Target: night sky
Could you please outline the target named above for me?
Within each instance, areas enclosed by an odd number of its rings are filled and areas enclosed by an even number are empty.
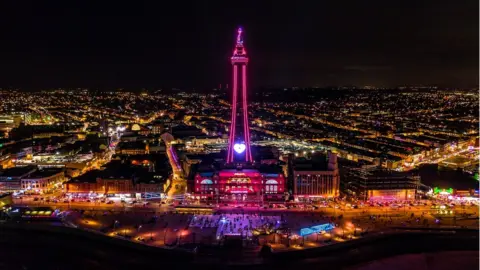
[[[478,85],[478,0],[445,1],[256,1],[157,1],[165,4],[140,4],[141,1],[113,1],[108,4],[95,1],[96,5],[76,5],[59,0],[54,4],[17,4],[24,1],[3,1],[0,7],[0,87],[13,87],[33,89],[65,87],[114,88],[213,88],[230,81],[229,57],[232,53],[236,27],[240,25],[245,28],[245,44],[250,58],[249,71],[251,87],[327,86],[336,85],[372,85],[389,87],[407,84],[431,84],[450,87],[474,87]],[[5,2],[17,3],[9,6]]]

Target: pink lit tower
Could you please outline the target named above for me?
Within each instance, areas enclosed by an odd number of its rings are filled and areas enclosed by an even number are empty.
[[[238,28],[235,48],[231,60],[233,68],[232,107],[231,124],[230,129],[227,158],[227,163],[248,163],[253,162],[250,145],[250,136],[248,116],[247,89],[247,67],[248,59],[243,42],[243,32],[242,28]]]

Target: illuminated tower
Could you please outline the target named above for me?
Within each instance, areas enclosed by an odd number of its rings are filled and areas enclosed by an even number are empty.
[[[227,163],[239,163],[252,162],[252,156],[250,146],[250,136],[248,120],[247,86],[247,77],[246,70],[248,59],[243,43],[242,28],[239,28],[237,34],[236,44],[231,61],[233,68],[232,107],[232,111],[230,131],[227,158]]]

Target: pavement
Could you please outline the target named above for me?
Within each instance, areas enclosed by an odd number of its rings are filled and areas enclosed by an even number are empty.
[[[275,233],[258,237],[256,244],[262,245],[267,243],[271,244],[274,251],[295,250],[323,246],[358,238],[362,233],[388,230],[392,227],[412,227],[419,226],[435,228],[447,226],[478,228],[479,224],[478,213],[478,206],[454,206],[451,215],[445,215],[439,214],[439,210],[427,205],[394,208],[383,206],[366,207],[355,209],[344,207],[324,207],[313,210],[302,209],[298,208],[288,209],[253,207],[223,206],[215,209],[215,215],[231,215],[239,218],[243,215],[254,217],[276,217],[283,221],[284,226],[292,230],[289,238]],[[219,244],[218,226],[199,226],[191,226],[194,215],[172,213],[176,208],[157,202],[152,202],[148,205],[122,203],[118,202],[111,204],[91,202],[52,203],[39,200],[35,202],[32,196],[14,200],[15,205],[32,206],[48,206],[60,209],[68,212],[68,222],[82,229],[102,231],[110,236],[159,247],[170,247],[185,243]],[[323,234],[314,234],[304,237],[299,236],[300,229],[327,223],[334,223],[337,227],[333,231]]]
[[[334,210],[337,214],[341,213],[344,217],[330,215],[334,211],[324,211],[280,210],[249,208],[220,209],[214,216],[219,224],[221,215],[240,220],[238,224],[245,224],[241,220],[243,215],[245,219],[276,217],[281,220],[285,226],[291,229],[290,237],[274,233],[258,237],[257,245],[271,244],[274,251],[296,250],[329,245],[359,238],[361,234],[367,232],[371,233],[388,230],[393,227],[425,227],[432,228],[453,227],[465,227],[478,228],[478,216],[471,218],[459,216],[455,219],[451,217],[439,217],[434,215],[425,207],[419,207],[415,209],[401,210],[370,209]],[[204,226],[191,221],[196,218],[204,218],[204,215],[182,214],[168,212],[174,209],[165,205],[161,207],[153,205],[146,207],[119,208],[114,204],[104,211],[104,205],[93,206],[86,206],[79,203],[77,209],[83,209],[83,213],[77,210],[69,210],[67,220],[83,229],[98,230],[103,230],[107,235],[158,247],[170,247],[188,243],[202,243],[210,245],[218,245],[222,241],[218,237],[218,225]],[[300,229],[326,223],[334,223],[337,227],[331,232],[320,234],[314,234],[303,237],[299,236]],[[474,214],[479,209],[475,207],[466,207],[463,211]]]

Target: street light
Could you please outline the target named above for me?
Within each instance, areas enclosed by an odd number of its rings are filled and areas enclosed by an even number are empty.
[[[117,225],[120,223],[118,222],[120,221],[116,220],[115,219],[113,227],[113,228],[115,232]]]

